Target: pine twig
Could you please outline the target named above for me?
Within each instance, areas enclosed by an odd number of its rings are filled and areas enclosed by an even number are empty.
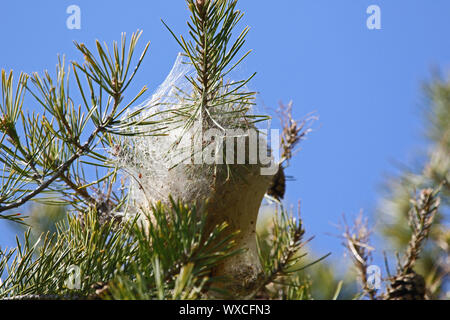
[[[313,122],[318,118],[310,114],[301,120],[294,120],[292,116],[292,111],[293,103],[292,101],[285,105],[281,103],[278,112],[281,124],[283,129],[281,137],[282,152],[280,164],[290,160],[293,156],[295,152],[295,149],[300,142],[305,139],[307,135],[312,131],[311,126]]]
[[[404,263],[401,267],[402,273],[406,273],[413,268],[419,256],[425,241],[429,234],[440,203],[440,199],[437,194],[433,189],[423,189],[420,193],[417,199],[411,200],[413,206],[409,213],[409,223],[412,230],[412,233],[404,259]]]
[[[98,126],[89,137],[85,144],[64,163],[59,166],[52,176],[41,184],[33,191],[29,193],[25,196],[14,202],[8,205],[0,205],[0,212],[1,212],[19,207],[39,194],[43,191],[48,187],[66,171],[72,164],[76,160],[85,154],[89,149],[89,147],[99,132],[100,132],[104,129],[103,126]]]
[[[367,277],[367,269],[372,258],[371,253],[374,249],[369,245],[371,230],[368,229],[368,224],[367,219],[364,219],[362,211],[359,216],[355,219],[353,227],[350,228],[346,222],[344,216],[344,231],[343,236],[344,240],[343,244],[351,256],[354,264],[358,272],[363,290],[363,292],[369,296],[371,300],[377,300],[377,289],[369,285]]]
[[[285,286],[290,286],[293,284],[281,283],[277,283],[277,278],[294,274],[307,268],[328,257],[330,253],[305,265],[299,266],[298,263],[306,254],[299,254],[299,251],[315,237],[303,240],[305,230],[302,223],[299,202],[297,218],[297,222],[292,216],[287,216],[286,212],[282,211],[281,218],[275,219],[272,234],[273,241],[267,244],[271,247],[271,251],[268,257],[261,256],[261,260],[265,266],[265,273],[258,287],[254,290],[253,294],[250,298],[261,293],[266,286],[272,283],[281,284]]]
[[[411,200],[413,206],[409,212],[408,221],[412,231],[411,237],[405,254],[402,260],[398,255],[397,275],[388,277],[390,284],[385,295],[385,299],[390,300],[406,300],[427,299],[427,290],[425,280],[421,275],[416,273],[413,269],[419,257],[421,251],[428,236],[440,203],[440,198],[437,197],[438,191],[431,189],[423,189],[417,198]]]
[[[273,176],[272,181],[267,191],[266,196],[279,202],[284,198],[286,189],[285,162],[288,162],[293,156],[295,152],[295,149],[300,142],[305,139],[309,132],[311,132],[311,125],[317,118],[312,116],[308,116],[299,122],[299,121],[293,119],[292,114],[292,109],[293,103],[291,102],[286,105],[281,103],[278,112],[283,130],[282,129],[281,139],[282,153],[280,161],[278,165],[278,172]]]

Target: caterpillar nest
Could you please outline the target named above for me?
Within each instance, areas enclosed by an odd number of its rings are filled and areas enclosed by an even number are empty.
[[[232,102],[222,104],[208,108],[208,113],[202,113],[197,106],[201,100],[195,93],[186,76],[195,76],[195,71],[192,65],[185,62],[185,58],[180,54],[177,58],[171,72],[149,100],[138,108],[145,108],[138,116],[156,123],[148,125],[157,136],[139,135],[123,139],[120,146],[120,152],[116,152],[115,160],[128,180],[129,201],[125,215],[132,216],[141,213],[158,200],[168,204],[170,196],[187,204],[194,203],[207,213],[207,225],[210,230],[225,221],[228,225],[227,232],[231,233],[239,230],[236,240],[236,248],[244,249],[242,253],[231,257],[215,268],[213,276],[225,276],[229,279],[227,286],[236,296],[246,297],[258,284],[262,271],[259,260],[256,242],[256,221],[262,200],[278,167],[267,153],[267,140],[254,125],[248,122],[244,114],[235,111],[241,107]],[[222,85],[223,90],[227,90],[227,85]]]

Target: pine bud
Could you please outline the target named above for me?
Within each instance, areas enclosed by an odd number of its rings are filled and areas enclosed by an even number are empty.
[[[203,10],[207,1],[205,0],[196,0],[196,4],[197,8],[201,11]]]
[[[6,132],[8,125],[7,126],[7,121],[6,116],[2,115],[4,116],[0,117],[0,132]]]

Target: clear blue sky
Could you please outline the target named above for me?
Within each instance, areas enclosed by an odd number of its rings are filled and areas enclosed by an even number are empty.
[[[275,108],[279,101],[294,101],[296,118],[315,110],[320,117],[319,128],[310,136],[286,173],[295,176],[296,181],[288,183],[287,201],[295,205],[298,199],[302,200],[304,221],[309,235],[317,235],[312,245],[320,254],[332,250],[336,259],[342,257],[338,240],[326,234],[337,232],[333,224],[339,221],[342,213],[355,214],[362,208],[370,215],[375,209],[384,175],[394,170],[393,162],[409,163],[417,147],[423,147],[419,106],[423,103],[422,82],[429,78],[431,67],[439,67],[446,72],[450,66],[450,44],[447,39],[450,28],[450,0],[370,0],[277,0],[241,0],[239,6],[246,13],[242,25],[252,26],[245,48],[254,50],[239,72],[249,74],[254,71],[259,72],[250,87],[260,92],[259,101],[262,106]],[[183,0],[71,1],[42,0],[38,1],[9,0],[0,2],[0,68],[26,72],[54,70],[58,53],[65,54],[70,59],[80,59],[71,41],[76,40],[91,46],[96,38],[109,42],[120,39],[120,33],[124,31],[130,34],[138,28],[144,30],[142,42],[151,40],[150,50],[134,83],[133,91],[145,85],[152,89],[162,82],[172,66],[179,48],[160,21],[162,17],[177,34],[186,33],[187,11]],[[381,7],[382,30],[368,30],[366,26],[366,8],[373,3]],[[66,7],[76,3],[81,9],[81,30],[66,29]],[[14,235],[0,220],[0,245],[13,245]]]

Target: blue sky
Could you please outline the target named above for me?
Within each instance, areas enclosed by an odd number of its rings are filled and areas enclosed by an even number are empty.
[[[376,207],[384,177],[395,169],[394,162],[410,163],[418,147],[424,147],[420,108],[425,100],[420,86],[429,78],[433,66],[447,72],[450,66],[450,45],[448,41],[450,4],[449,0],[399,0],[393,1],[367,0],[241,0],[239,6],[246,13],[241,26],[248,25],[252,27],[245,47],[254,51],[237,73],[248,74],[259,72],[249,87],[260,92],[258,99],[259,107],[276,108],[279,101],[287,102],[293,99],[295,116],[299,118],[314,110],[320,117],[315,130],[302,145],[302,150],[292,162],[286,174],[294,176],[297,180],[288,183],[287,202],[294,204],[301,198],[304,222],[309,235],[316,235],[312,247],[320,253],[334,251],[334,259],[342,256],[339,240],[326,234],[337,232],[333,224],[338,222],[342,214],[357,214],[362,208],[370,216]],[[92,47],[95,39],[108,41],[119,40],[121,32],[133,33],[136,29],[144,29],[141,48],[146,41],[151,41],[150,49],[130,92],[136,92],[144,85],[154,90],[169,72],[179,50],[178,46],[161,22],[162,17],[177,34],[186,34],[187,11],[183,0],[150,1],[138,0],[55,1],[51,0],[29,1],[16,0],[0,2],[0,68],[29,72],[55,69],[57,54],[65,54],[69,60],[80,58],[71,41],[83,42]],[[69,30],[66,26],[66,8],[73,3],[81,8],[81,30]],[[366,8],[374,3],[381,8],[382,30],[368,30]],[[0,246],[13,245],[14,233],[0,221]]]

